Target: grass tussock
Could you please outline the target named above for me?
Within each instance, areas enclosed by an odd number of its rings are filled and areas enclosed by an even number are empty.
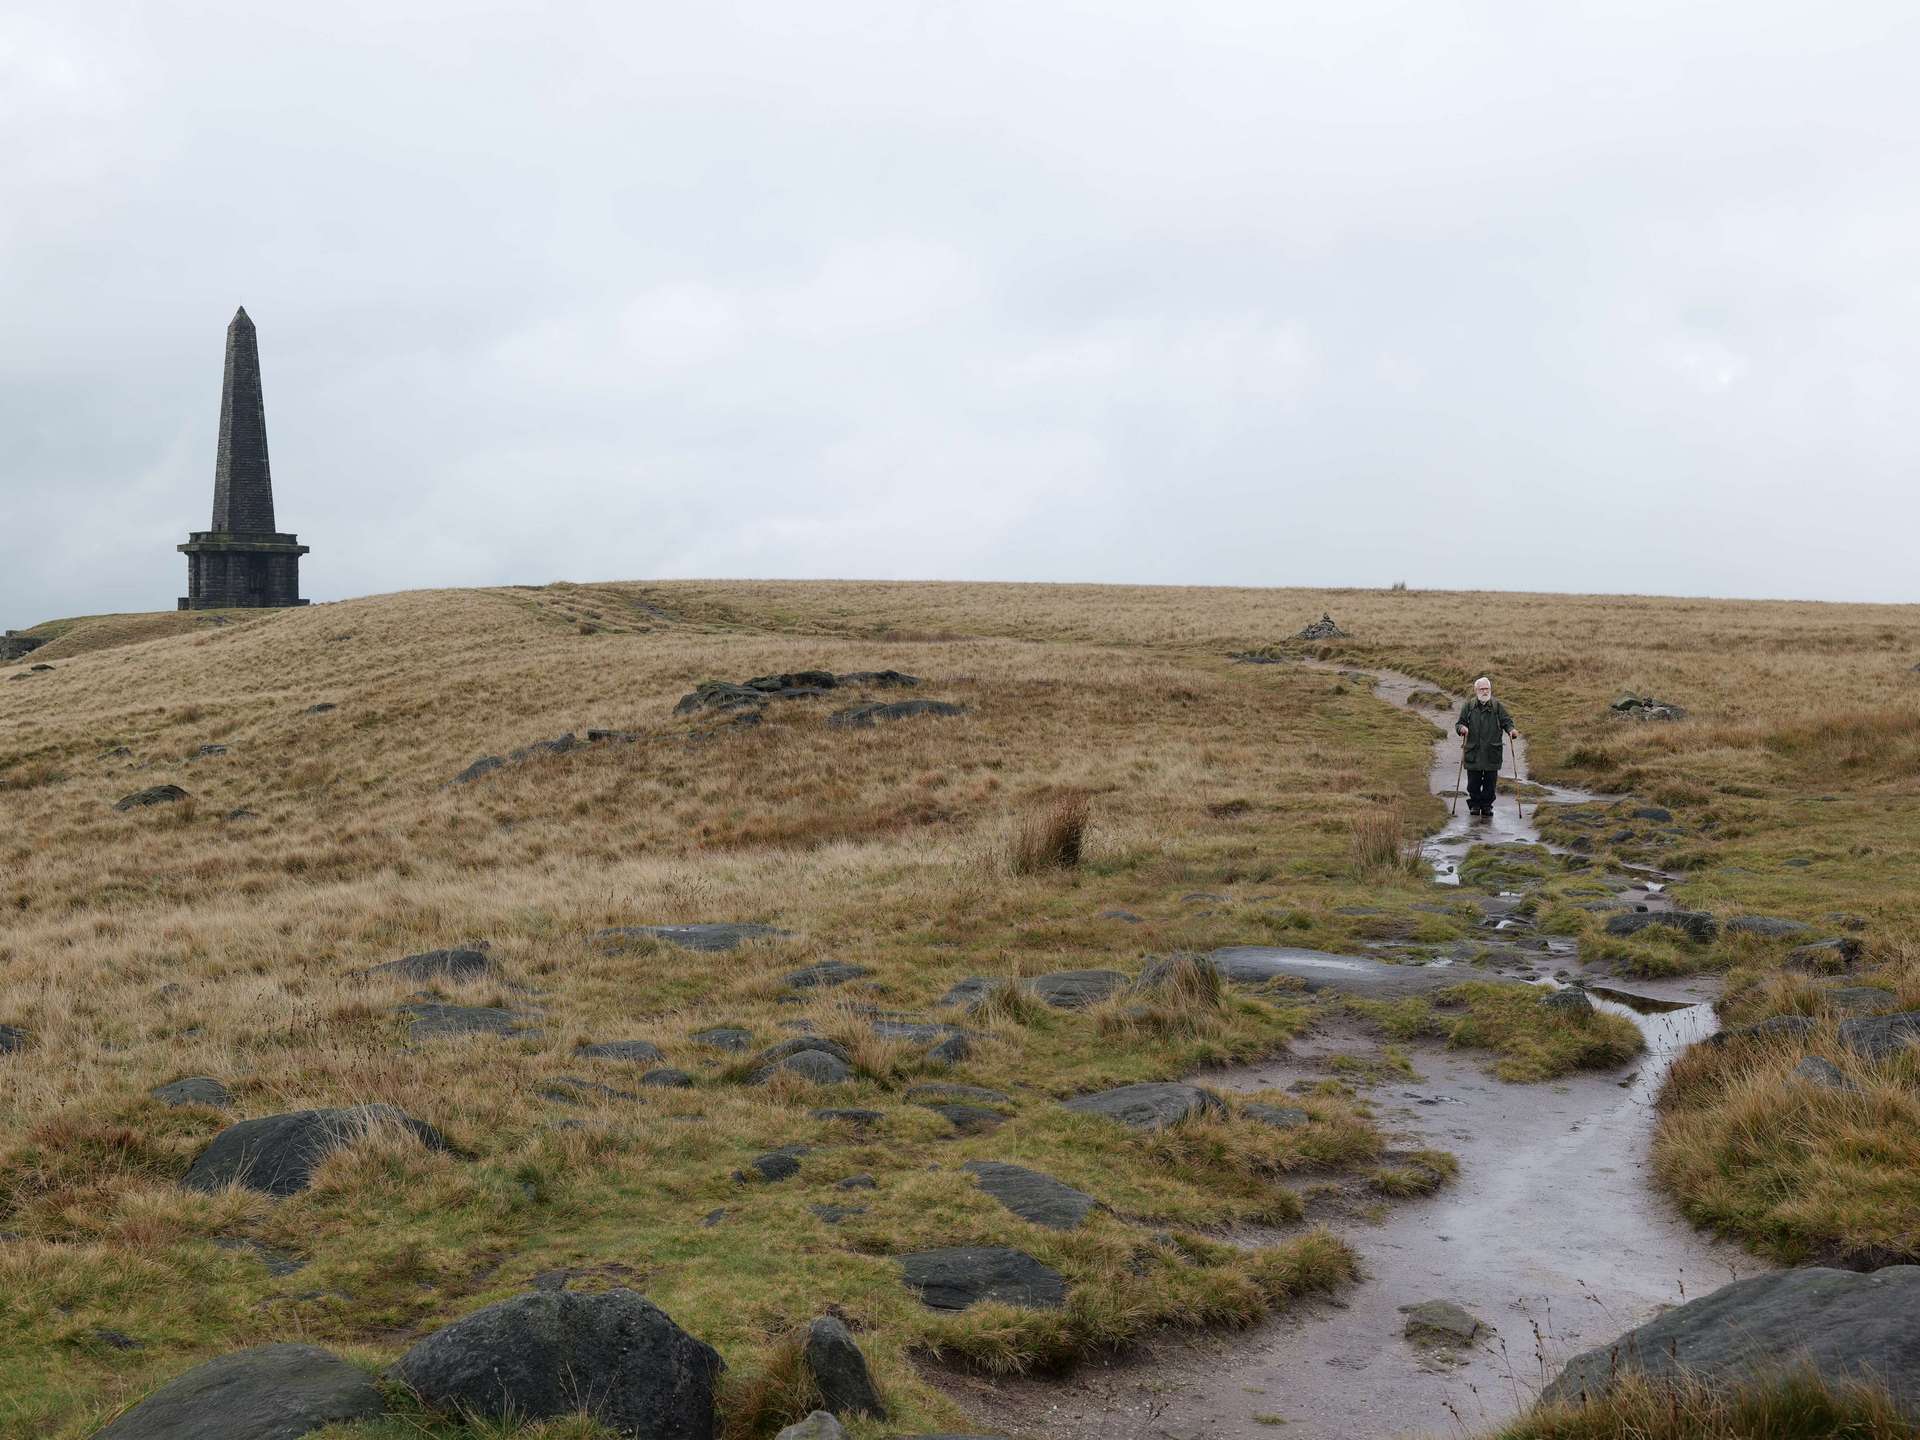
[[[1393,1039],[1438,1038],[1455,1047],[1491,1051],[1497,1058],[1493,1072],[1499,1079],[1517,1083],[1539,1082],[1584,1069],[1611,1069],[1626,1062],[1646,1047],[1639,1028],[1623,1017],[1596,1010],[1569,1014],[1548,1007],[1544,989],[1516,984],[1475,981],[1448,988],[1432,998],[1410,997],[1388,1002],[1349,1000],[1348,1007],[1376,1024]]]
[[[1662,1095],[1653,1153],[1654,1175],[1694,1221],[1743,1236],[1763,1252],[1789,1264],[1820,1261],[1858,1266],[1920,1261],[1920,1054],[1912,1050],[1880,1063],[1863,1060],[1837,1045],[1831,1026],[1824,1026],[1810,1044],[1743,1041],[1720,1047],[1697,1047],[1676,1061]],[[1794,1067],[1810,1052],[1838,1066],[1844,1088],[1797,1076]]]
[[[1394,802],[1361,813],[1353,817],[1349,825],[1349,863],[1354,877],[1366,881],[1418,877],[1425,872],[1418,837],[1408,838],[1402,807]]]
[[[1036,875],[1053,871],[1074,869],[1082,863],[1090,816],[1090,803],[1085,795],[1067,795],[1052,800],[1039,807],[1022,822],[1014,837],[1011,854],[1011,868],[1016,875]]]
[[[1616,1380],[1605,1396],[1578,1403],[1540,1406],[1484,1440],[1910,1440],[1915,1422],[1901,1413],[1884,1390],[1865,1385],[1838,1383],[1801,1371],[1735,1386],[1710,1387],[1698,1381],[1653,1380],[1633,1375]]]

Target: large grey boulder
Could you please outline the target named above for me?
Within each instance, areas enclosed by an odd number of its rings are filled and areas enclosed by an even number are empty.
[[[1850,969],[1859,962],[1864,952],[1864,946],[1858,938],[1851,936],[1838,936],[1807,944],[1797,946],[1788,952],[1787,963],[1796,968],[1819,974],[1838,974]]]
[[[872,1379],[868,1364],[848,1327],[836,1317],[822,1316],[810,1322],[802,1354],[803,1362],[820,1393],[826,1409],[836,1415],[851,1414],[884,1418],[887,1413]]]
[[[391,1105],[375,1104],[349,1108],[313,1109],[242,1121],[221,1132],[194,1161],[181,1182],[188,1188],[211,1192],[234,1183],[281,1198],[308,1188],[317,1166],[334,1151],[362,1137],[368,1130],[382,1125],[407,1129],[423,1144],[438,1151],[450,1148],[439,1131]]]
[[[1103,1207],[1095,1198],[1043,1173],[1009,1163],[977,1160],[966,1162],[964,1168],[976,1178],[980,1188],[1020,1218],[1048,1228],[1068,1230],[1078,1227],[1094,1209]]]
[[[853,1056],[843,1045],[824,1037],[802,1035],[762,1050],[754,1059],[750,1083],[763,1085],[778,1073],[789,1072],[818,1084],[835,1084],[853,1078]]]
[[[1605,924],[1605,933],[1618,937],[1629,936],[1654,927],[1678,929],[1698,943],[1712,943],[1718,938],[1719,926],[1717,919],[1710,912],[1682,910],[1629,912],[1614,915]]]
[[[1006,1247],[953,1247],[899,1256],[905,1285],[919,1292],[922,1301],[931,1308],[958,1311],[986,1299],[1029,1308],[1057,1308],[1065,1302],[1067,1287],[1063,1276],[1024,1252]]]
[[[1194,1117],[1225,1114],[1225,1108],[1218,1096],[1203,1088],[1176,1082],[1131,1084],[1065,1101],[1065,1108],[1072,1112],[1110,1119],[1140,1130],[1158,1130]]]
[[[385,1404],[371,1376],[324,1350],[303,1344],[272,1344],[225,1355],[188,1371],[159,1388],[97,1433],[96,1440],[293,1440],[330,1424],[375,1419],[385,1413]]]
[[[1101,969],[1065,971],[1036,977],[1027,983],[1027,987],[1038,999],[1055,1008],[1074,1009],[1087,1007],[1105,999],[1127,985],[1128,977],[1121,972]]]
[[[711,1440],[715,1433],[714,1384],[723,1363],[715,1349],[686,1333],[656,1305],[628,1289],[593,1294],[542,1290],[488,1306],[431,1334],[408,1351],[391,1369],[390,1378],[411,1388],[426,1404],[446,1412],[521,1423],[582,1412],[622,1434],[652,1440]]]
[[[1758,1375],[1808,1363],[1826,1381],[1869,1380],[1886,1386],[1905,1414],[1920,1420],[1920,1266],[1907,1265],[1864,1274],[1821,1267],[1792,1269],[1743,1279],[1666,1312],[1608,1344],[1575,1356],[1541,1395],[1544,1402],[1573,1402],[1606,1394],[1619,1376],[1636,1373],[1663,1379],[1684,1371],[1711,1386],[1733,1386]]]

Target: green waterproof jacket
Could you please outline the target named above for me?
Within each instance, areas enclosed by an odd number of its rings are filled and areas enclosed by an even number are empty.
[[[1463,746],[1465,768],[1472,771],[1499,770],[1503,767],[1504,752],[1503,736],[1515,729],[1510,715],[1502,703],[1496,700],[1484,703],[1477,699],[1469,699],[1463,706],[1456,724],[1468,727]]]

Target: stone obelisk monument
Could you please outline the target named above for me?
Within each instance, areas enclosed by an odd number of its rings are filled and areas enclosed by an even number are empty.
[[[309,547],[299,544],[296,535],[276,532],[257,340],[254,324],[241,307],[228,327],[218,440],[211,530],[191,533],[189,541],[176,547],[188,557],[188,595],[178,601],[179,610],[300,606],[309,603],[298,597],[298,563]]]

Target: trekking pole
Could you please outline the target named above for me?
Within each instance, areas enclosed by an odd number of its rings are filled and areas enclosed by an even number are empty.
[[[1518,737],[1514,736],[1511,746],[1512,777],[1515,787],[1516,814],[1524,819],[1524,812],[1518,788],[1520,781],[1518,773]]]
[[[1456,781],[1450,797],[1450,817],[1457,816],[1457,802],[1459,797],[1461,780],[1464,772],[1464,744],[1463,742],[1460,762],[1456,775]]]

